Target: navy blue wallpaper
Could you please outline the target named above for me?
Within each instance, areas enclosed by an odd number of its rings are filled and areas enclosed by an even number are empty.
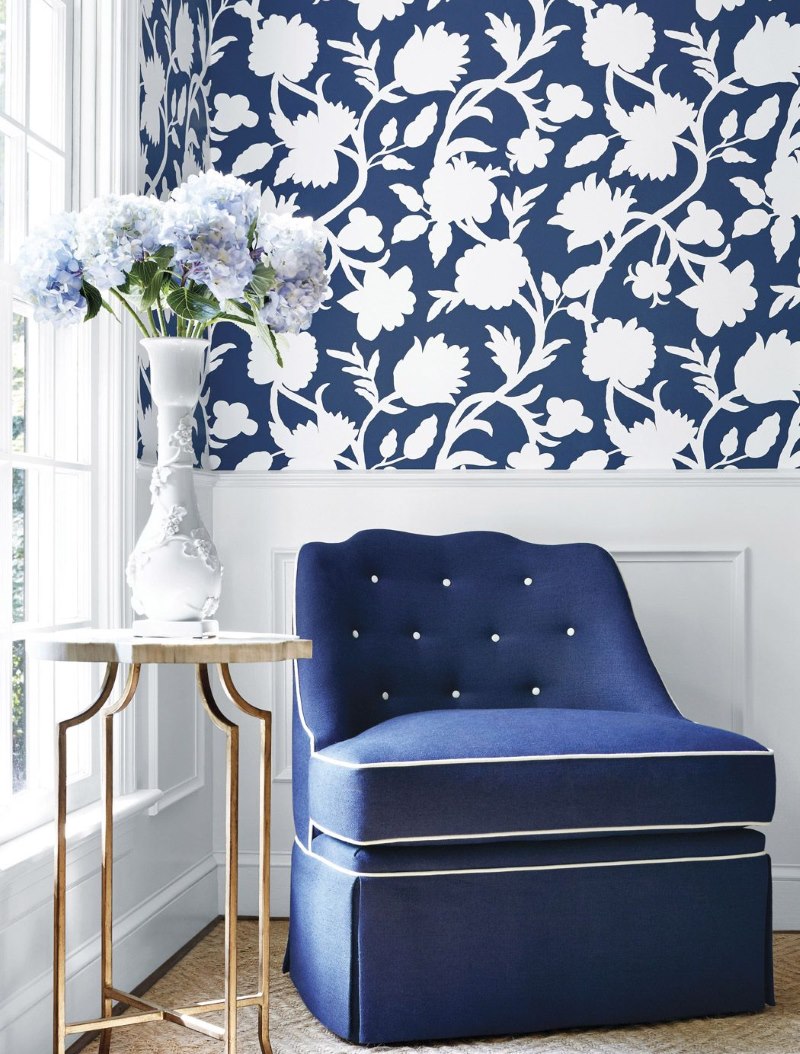
[[[800,466],[800,236],[800,8],[774,0],[622,0],[499,0],[493,7],[457,0],[162,0],[144,0],[142,138],[142,185],[159,193],[198,168],[210,165],[262,184],[265,207],[313,215],[328,230],[334,295],[307,334],[283,338],[285,366],[278,369],[266,347],[236,329],[218,326],[198,431],[199,459],[211,468],[752,468]],[[140,422],[145,449],[155,441],[145,396]]]

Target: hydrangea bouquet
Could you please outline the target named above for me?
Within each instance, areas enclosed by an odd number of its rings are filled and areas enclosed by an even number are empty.
[[[80,213],[65,213],[51,219],[46,229],[33,233],[23,245],[18,265],[20,290],[34,305],[36,320],[62,325],[91,320],[104,308],[115,314],[115,306],[131,313],[144,337],[203,337],[216,322],[225,321],[256,330],[281,360],[274,334],[305,330],[328,293],[323,236],[308,220],[275,213],[261,213],[259,189],[235,177],[212,171],[193,176],[173,191],[167,201],[133,195],[98,198]]]
[[[328,293],[323,234],[309,220],[260,211],[259,189],[237,178],[212,172],[191,177],[165,200],[132,195],[99,198],[80,213],[62,213],[24,243],[19,262],[20,287],[33,306],[36,320],[62,325],[93,319],[103,310],[130,312],[138,325],[150,366],[150,389],[158,420],[158,460],[151,478],[151,514],[128,561],[127,572],[135,612],[146,617],[134,622],[134,633],[164,636],[201,636],[216,633],[215,611],[219,602],[222,570],[214,544],[200,516],[193,485],[195,408],[201,391],[210,328],[222,320],[257,332],[282,364],[275,335],[305,330]]]

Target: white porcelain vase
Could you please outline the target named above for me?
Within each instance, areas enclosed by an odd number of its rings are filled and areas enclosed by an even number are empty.
[[[200,396],[207,341],[168,337],[141,340],[149,356],[151,394],[158,421],[158,459],[151,478],[151,514],[128,561],[127,574],[134,610],[148,621],[134,623],[134,629],[146,632],[178,633],[182,630],[191,635],[213,632],[216,627],[211,619],[219,604],[222,570],[216,549],[199,513],[193,478],[193,427],[195,407]]]

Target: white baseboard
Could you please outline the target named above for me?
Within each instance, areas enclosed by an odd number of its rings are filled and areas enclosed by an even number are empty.
[[[208,856],[116,920],[114,928],[115,984],[130,991],[206,925],[217,913],[217,864],[213,854]],[[0,1050],[23,1054],[40,1054],[51,1045],[52,977],[49,969],[0,1006]],[[99,1009],[99,935],[94,936],[71,951],[67,961],[68,982],[67,993],[68,1015],[71,1020],[83,1020],[95,1015]]]
[[[773,930],[800,930],[800,866],[773,866]]]

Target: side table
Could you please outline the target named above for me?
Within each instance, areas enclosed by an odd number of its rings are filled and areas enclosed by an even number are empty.
[[[87,630],[29,639],[32,656],[44,660],[106,663],[103,685],[95,702],[80,714],[57,723],[57,799],[54,895],[54,965],[53,1054],[65,1054],[67,1036],[100,1029],[100,1054],[109,1054],[112,1029],[155,1021],[168,1021],[224,1042],[224,1054],[236,1054],[238,1008],[257,1005],[259,1013],[259,1040],[262,1054],[271,1054],[269,1035],[269,922],[271,750],[271,712],[247,703],[234,685],[228,664],[285,661],[311,657],[311,641],[269,635],[224,633],[208,639],[141,638],[126,631]],[[135,696],[142,664],[194,664],[200,697],[212,721],[227,736],[226,795],[225,997],[178,1008],[166,1008],[114,987],[112,967],[113,814],[113,717],[124,710]],[[66,907],[67,731],[100,714],[101,722],[102,867],[101,872],[101,1018],[68,1024],[66,1017]],[[238,995],[237,968],[239,732],[239,726],[223,714],[212,694],[209,668],[216,664],[225,695],[241,711],[261,720],[259,936],[259,991],[248,995]],[[120,698],[110,701],[121,663],[130,667]],[[224,1010],[224,1027],[204,1020],[204,1015]],[[116,1001],[137,1011],[124,1016],[111,1016]]]

